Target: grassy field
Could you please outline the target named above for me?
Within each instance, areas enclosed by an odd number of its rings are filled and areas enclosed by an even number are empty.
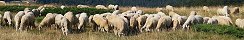
[[[74,33],[70,34],[67,36],[62,35],[61,30],[58,30],[46,28],[46,30],[39,31],[37,30],[30,30],[21,32],[17,31],[12,27],[9,27],[5,26],[0,28],[0,40],[239,40],[243,40],[244,38],[239,38],[235,36],[226,34],[220,34],[205,32],[191,31],[193,30],[187,31],[178,30],[176,31],[172,31],[154,32],[146,32],[140,33],[136,35],[132,35],[120,37],[116,36],[112,33],[98,32],[93,32],[89,30],[88,30],[84,32],[78,33]],[[176,12],[177,13],[181,15],[187,16],[190,12],[190,11],[194,10],[198,12],[199,15],[210,17],[216,15],[216,11],[218,8],[222,8],[219,6],[211,6],[210,9],[212,11],[208,12],[204,12],[200,9],[202,9],[202,7],[177,7],[175,8]],[[146,12],[144,13],[156,13],[155,8],[139,7],[137,8]],[[243,15],[244,11],[243,8],[244,6],[241,6],[241,11],[240,15],[236,15],[232,17],[232,21],[234,22],[236,18],[242,18],[244,17]],[[120,7],[120,10],[125,11],[131,8],[129,7]],[[41,19],[38,18],[38,23]],[[165,11],[163,12],[167,14],[167,12]],[[229,7],[232,8],[234,7]]]

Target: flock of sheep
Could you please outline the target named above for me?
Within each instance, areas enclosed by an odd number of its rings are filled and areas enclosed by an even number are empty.
[[[13,17],[11,12],[9,11],[4,12],[4,16],[0,15],[0,17],[2,20],[0,21],[7,24],[0,24],[3,25],[14,25],[11,23],[15,23],[16,31],[20,31],[30,29],[36,28],[40,30],[42,30],[43,27],[55,27],[61,29],[63,34],[66,35],[72,31],[71,29],[84,30],[86,26],[92,27],[92,30],[97,31],[109,32],[113,32],[114,34],[119,36],[123,35],[127,35],[131,33],[138,33],[146,31],[148,32],[153,31],[173,30],[179,29],[180,28],[188,30],[193,24],[203,24],[201,23],[211,24],[230,25],[236,25],[241,28],[243,28],[244,24],[243,26],[244,19],[237,19],[235,23],[235,24],[232,21],[229,15],[231,14],[235,14],[239,13],[239,7],[236,7],[235,10],[231,11],[229,10],[228,6],[224,6],[224,7],[218,10],[218,16],[206,17],[204,17],[200,15],[195,11],[191,11],[190,15],[188,16],[182,16],[174,12],[173,6],[167,5],[165,9],[168,11],[168,15],[162,12],[163,8],[157,8],[158,13],[154,14],[144,14],[142,10],[138,10],[136,7],[132,7],[131,10],[125,11],[127,12],[122,12],[117,9],[119,9],[118,5],[109,5],[108,8],[102,5],[97,5],[96,8],[101,9],[113,9],[115,10],[111,13],[107,12],[108,13],[98,14],[88,16],[87,13],[81,13],[75,14],[71,12],[68,12],[63,15],[62,14],[50,13],[46,14],[46,17],[41,21],[39,25],[35,25],[34,20],[35,22],[35,18],[40,16],[42,11],[45,10],[45,6],[40,6],[39,8],[31,10],[27,8],[22,11],[20,11]],[[76,7],[83,8],[88,7],[90,6],[83,5],[79,5]],[[203,7],[203,8],[206,12],[209,11],[208,7],[206,6]],[[64,8],[66,6],[61,6],[61,8]]]

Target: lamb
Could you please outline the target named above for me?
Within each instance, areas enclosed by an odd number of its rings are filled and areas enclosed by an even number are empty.
[[[3,18],[4,22],[8,24],[8,25],[12,25],[12,17],[13,17],[11,12],[9,11],[5,11],[7,12],[4,12]]]
[[[19,27],[19,25],[21,21],[22,16],[25,15],[24,11],[20,11],[15,15],[14,19],[15,21],[15,25],[16,31],[17,31]]]
[[[57,15],[50,13],[49,12],[43,20],[42,20],[38,26],[38,27],[40,31],[43,26],[51,27],[52,24],[55,24],[55,16]]]

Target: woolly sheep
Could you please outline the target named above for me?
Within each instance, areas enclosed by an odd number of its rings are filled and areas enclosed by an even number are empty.
[[[223,9],[218,9],[217,11],[219,12],[217,14],[221,16],[227,16],[227,17],[231,15],[229,15],[230,13],[230,9],[229,11],[228,6],[224,6]]]
[[[89,19],[88,22],[89,24],[88,25],[93,28],[93,31],[97,31],[98,30],[98,26],[93,19],[93,16],[95,15],[90,15],[88,19]]]
[[[97,14],[93,16],[93,19],[96,24],[100,27],[100,30],[105,31],[109,32],[107,31],[109,31],[108,27],[109,29],[108,21],[100,15],[98,14]]]
[[[205,12],[209,12],[210,10],[207,6],[203,6],[203,11]]]
[[[87,5],[77,5],[77,8],[89,8],[89,6]]]
[[[139,30],[141,30],[143,29],[141,29],[143,25],[145,25],[147,17],[146,15],[141,15],[143,16],[139,16],[136,20],[138,21],[138,26]],[[143,31],[141,31],[141,32],[142,32]]]
[[[153,15],[149,15],[144,26],[141,28],[141,31],[145,28],[146,31],[151,31],[150,27],[151,28],[155,28],[157,24],[159,19],[160,19],[160,15],[156,14],[151,14]]]
[[[240,8],[239,7],[235,7],[231,10],[231,14],[236,14],[240,13]]]
[[[97,5],[96,8],[99,9],[108,9],[103,5]]]
[[[236,19],[235,23],[237,27],[242,28],[244,28],[243,21],[244,23],[244,19],[238,19],[240,18]]]
[[[39,30],[42,30],[39,28],[45,27],[43,26],[51,27],[52,24],[55,24],[55,16],[57,15],[50,13],[48,13],[44,19],[43,17],[43,19],[38,26]]]
[[[78,18],[75,17],[73,13],[74,12],[69,12],[65,13],[64,17],[68,19],[68,22],[70,22],[69,25],[70,26],[73,28],[77,28],[78,22],[79,21]]]
[[[131,11],[134,13],[136,13],[137,10],[139,10],[135,7],[131,7]]]
[[[61,28],[61,20],[65,17],[61,14],[56,14],[55,19],[55,25],[58,27],[56,28]]]
[[[31,12],[30,12],[26,13],[26,14],[22,16],[19,30],[22,31],[24,27],[25,28],[31,28],[31,30],[34,26],[35,27],[34,21],[35,19],[34,14]],[[28,29],[26,29],[26,30],[27,30]]]
[[[164,28],[167,29],[165,30],[169,29],[172,23],[172,18],[169,16],[162,16],[158,21],[156,29],[157,31],[161,31],[163,27]]]
[[[65,18],[62,18],[61,23],[61,28],[62,32],[64,35],[68,35],[70,29],[68,29],[69,27],[69,23],[70,23],[67,18],[63,17]]]
[[[20,11],[15,15],[14,19],[15,21],[15,25],[16,31],[17,31],[21,22],[21,19],[23,15],[25,15],[24,11]]]
[[[217,19],[218,23],[218,24],[223,25],[233,25],[233,23],[230,17],[222,16],[215,16],[211,17]]]
[[[174,10],[173,6],[169,5],[167,5],[166,8],[167,11],[174,11]]]
[[[3,19],[5,22],[6,23],[9,25],[12,25],[12,17],[13,17],[11,12],[10,11],[6,11],[5,13],[4,11]]]
[[[78,29],[84,29],[84,27],[87,23],[88,22],[88,18],[87,13],[81,13],[79,18],[79,22]]]
[[[198,14],[194,11],[191,11],[190,15],[186,21],[183,25],[182,28],[183,26],[183,30],[185,28],[189,29],[189,25],[191,25],[195,23],[193,22],[198,20],[195,19],[195,15]]]
[[[113,30],[115,35],[118,35],[119,37],[123,35],[124,34],[126,34],[125,30],[126,28],[125,24],[126,26],[126,21],[125,23],[124,19],[117,15],[111,15],[106,17],[109,21],[108,22],[112,24],[114,26]]]

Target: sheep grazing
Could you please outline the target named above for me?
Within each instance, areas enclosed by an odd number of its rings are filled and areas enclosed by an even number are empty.
[[[19,11],[14,17],[15,22],[15,26],[16,30],[17,31],[21,22],[21,19],[23,15],[25,15],[24,11]]]
[[[156,14],[152,14],[151,16],[150,14],[146,20],[146,23],[145,24],[141,29],[140,31],[143,32],[141,31],[145,28],[146,31],[148,32],[152,30],[152,28],[156,28],[156,26],[158,22],[159,18],[160,20],[160,15]]]
[[[231,14],[239,14],[240,12],[240,8],[239,7],[235,7],[231,10]]]
[[[228,6],[225,6],[221,9],[216,10],[218,11],[217,14],[221,16],[227,16],[227,17],[231,15],[229,15],[230,13],[230,9],[229,11]]]
[[[136,19],[138,22],[138,26],[139,30],[141,30],[143,29],[141,29],[144,24],[145,26],[146,20],[148,17],[146,15],[142,15],[140,16]],[[143,31],[141,31],[141,32],[142,32]]]
[[[77,8],[89,8],[89,6],[87,5],[77,5]]]
[[[62,19],[65,17],[61,14],[56,14],[55,19],[55,24],[57,28],[61,28],[61,25]]]
[[[99,30],[103,31],[107,31],[108,32],[109,31],[108,27],[109,29],[108,21],[102,16],[98,14],[97,14],[93,16],[93,21],[101,28]]]
[[[169,29],[172,23],[172,18],[169,16],[162,16],[159,20],[157,24],[156,30],[159,31],[161,31],[163,28],[167,30]]]
[[[68,22],[70,22],[68,26],[71,26],[73,28],[77,28],[79,26],[77,26],[79,22],[79,19],[78,18],[74,16],[73,12],[68,12],[66,13],[65,13],[64,17],[68,19]]]
[[[196,11],[191,11],[190,15],[186,21],[183,25],[182,28],[183,26],[183,30],[185,28],[189,29],[189,25],[195,24],[194,23],[195,20],[196,22],[195,15],[197,14]]]
[[[233,23],[230,17],[222,16],[215,16],[211,17],[217,19],[218,23],[218,24],[223,25],[233,25]]]
[[[85,25],[89,24],[87,23],[89,19],[88,18],[87,13],[81,13],[79,18],[79,22],[78,29],[84,29]]]
[[[210,18],[211,17],[203,17],[203,23],[207,23]]]
[[[126,30],[126,23],[124,19],[117,15],[109,15],[111,16],[106,16],[106,18],[107,18],[109,23],[113,26],[114,26],[113,30],[115,35],[118,35],[119,37],[125,34],[127,34],[125,28]]]
[[[205,12],[209,12],[210,10],[207,6],[203,6],[203,11]]]
[[[244,19],[237,18],[239,19],[236,19],[235,23],[237,27],[242,28],[244,28],[244,23],[243,25]]]
[[[93,15],[90,15],[88,19],[89,19],[88,22],[90,24],[88,24],[91,28],[92,26],[93,31],[97,31],[98,30],[98,26],[93,19]]]
[[[169,5],[168,6],[167,4],[166,9],[169,13],[169,11],[174,11],[174,10],[173,6]]]
[[[31,12],[30,12],[26,13],[26,14],[22,16],[20,25],[19,30],[22,31],[23,29],[24,28],[28,28],[33,29],[31,28],[35,27],[34,20],[35,22],[35,18],[33,13]],[[27,30],[28,29],[26,29],[26,30]]]
[[[66,7],[63,5],[59,7],[62,9],[64,9]]]
[[[44,19],[40,22],[39,26],[38,27],[40,31],[41,29],[41,28],[45,26],[50,27],[51,27],[52,24],[55,24],[55,16],[57,15],[50,13],[48,13]]]
[[[109,9],[107,8],[103,5],[98,5],[94,8],[101,9]]]
[[[68,35],[70,29],[69,28],[69,23],[70,23],[68,19],[64,17],[64,18],[61,19],[61,28],[63,35]]]
[[[9,26],[12,25],[12,19],[13,17],[11,12],[10,11],[5,11],[7,12],[4,12],[3,18],[5,24],[6,22]]]

